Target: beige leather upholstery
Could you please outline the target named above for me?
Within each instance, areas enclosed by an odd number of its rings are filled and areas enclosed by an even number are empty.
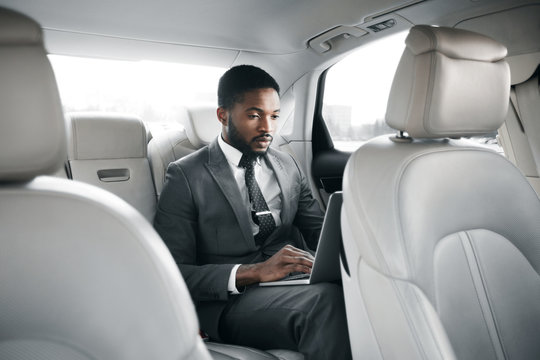
[[[165,126],[161,129],[152,130],[153,139],[148,143],[148,149],[156,193],[159,199],[164,182],[166,170],[169,164],[203,147],[211,142],[221,132],[221,125],[217,119],[216,110],[216,106],[199,106],[185,110],[182,118],[178,120],[178,124]]]
[[[186,134],[190,143],[197,149],[207,145],[216,138],[216,137],[221,131],[221,124],[217,118],[217,110],[215,106],[196,106],[188,109],[189,115],[188,121],[186,125]]]
[[[504,52],[489,39],[458,30],[420,26],[411,30],[402,62],[396,73],[393,89],[408,88],[412,93],[394,93],[389,100],[388,109],[404,109],[405,114],[399,117],[407,120],[390,123],[399,129],[417,135],[413,141],[394,141],[386,136],[374,139],[357,150],[350,158],[344,176],[344,204],[342,210],[342,230],[349,272],[342,272],[353,354],[359,359],[528,359],[540,357],[540,343],[536,340],[540,327],[540,276],[540,202],[521,172],[500,154],[472,145],[467,140],[452,140],[442,137],[467,135],[478,130],[494,131],[505,118],[508,103],[509,73],[502,56]],[[417,55],[409,48],[426,37],[432,39],[429,52],[433,61],[425,62],[424,52]],[[474,61],[469,60],[470,39],[475,39]],[[448,41],[442,49],[438,46],[441,33]],[[463,92],[460,97],[471,99],[456,102],[455,91]],[[465,124],[462,119],[469,111],[475,115]],[[487,74],[491,85],[501,87],[486,89]],[[454,62],[459,62],[460,72],[454,72]],[[437,89],[444,89],[447,96],[437,95]],[[409,103],[407,110],[401,105]]]
[[[68,115],[71,125],[71,138],[69,150],[69,163],[73,179],[85,182],[105,189],[119,196],[136,208],[151,222],[155,213],[156,197],[149,162],[147,156],[147,133],[143,122],[138,118],[126,115],[101,113],[73,113]]]
[[[464,30],[423,26],[415,26],[406,40],[406,48],[400,61],[390,93],[386,116],[387,124],[395,129],[407,131],[412,137],[423,138],[435,138],[482,134],[499,127],[503,121],[498,115],[502,112],[506,112],[509,95],[509,78],[498,76],[501,72],[509,73],[508,64],[502,60],[506,54],[506,48],[490,38]],[[457,38],[460,46],[455,46]]]
[[[180,124],[187,124],[189,116],[188,110],[184,108],[180,119],[176,123],[168,124],[161,124],[161,126],[152,128],[152,138],[148,144],[148,157],[150,162],[155,189],[158,200],[164,183],[167,165],[176,160],[197,150],[189,141],[186,133],[185,126]]]
[[[42,42],[42,34],[39,25],[27,17],[20,16],[13,18],[12,13],[6,10],[0,10],[0,44],[2,48],[0,52],[0,110],[2,114],[2,131],[0,131],[0,176],[3,181],[12,180],[30,180],[36,173],[51,174],[61,165],[66,151],[65,127],[63,122],[51,121],[63,117],[56,85]],[[32,99],[32,105],[28,104],[28,99]]]
[[[43,48],[39,24],[17,13],[0,8],[0,229],[0,359],[145,359],[211,359],[198,335],[197,317],[187,289],[169,252],[153,228],[128,204],[116,196],[91,185],[43,175],[60,167],[66,155],[66,130],[54,77]]]

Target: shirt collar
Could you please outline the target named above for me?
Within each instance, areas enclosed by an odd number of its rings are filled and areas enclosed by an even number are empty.
[[[229,144],[225,142],[221,134],[218,137],[218,143],[228,162],[238,167],[238,165],[240,161],[243,154],[237,149]],[[257,158],[257,164],[261,166],[261,158],[259,155]]]

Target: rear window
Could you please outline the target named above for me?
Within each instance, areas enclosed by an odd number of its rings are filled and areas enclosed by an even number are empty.
[[[146,122],[175,122],[181,117],[182,106],[202,104],[217,104],[217,86],[219,79],[226,69],[214,67],[150,61],[126,61],[49,55],[56,76],[61,98],[65,112],[78,111],[102,111],[128,113],[138,116]]]

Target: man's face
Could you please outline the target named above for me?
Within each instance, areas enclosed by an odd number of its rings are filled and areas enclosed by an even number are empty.
[[[218,117],[221,110],[221,114],[220,118],[223,125],[223,137],[225,141],[243,153],[254,153],[258,155],[263,155],[267,150],[273,139],[272,135],[275,129],[277,120],[280,112],[280,101],[277,92],[271,88],[265,88],[249,91],[244,93],[241,102],[237,102],[228,110],[218,109]],[[226,118],[225,123],[222,118]]]

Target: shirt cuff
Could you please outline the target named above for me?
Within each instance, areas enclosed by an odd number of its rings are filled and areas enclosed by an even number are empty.
[[[230,294],[235,295],[240,294],[240,293],[236,287],[236,274],[240,264],[236,264],[232,269],[229,277],[228,286],[228,290]]]

